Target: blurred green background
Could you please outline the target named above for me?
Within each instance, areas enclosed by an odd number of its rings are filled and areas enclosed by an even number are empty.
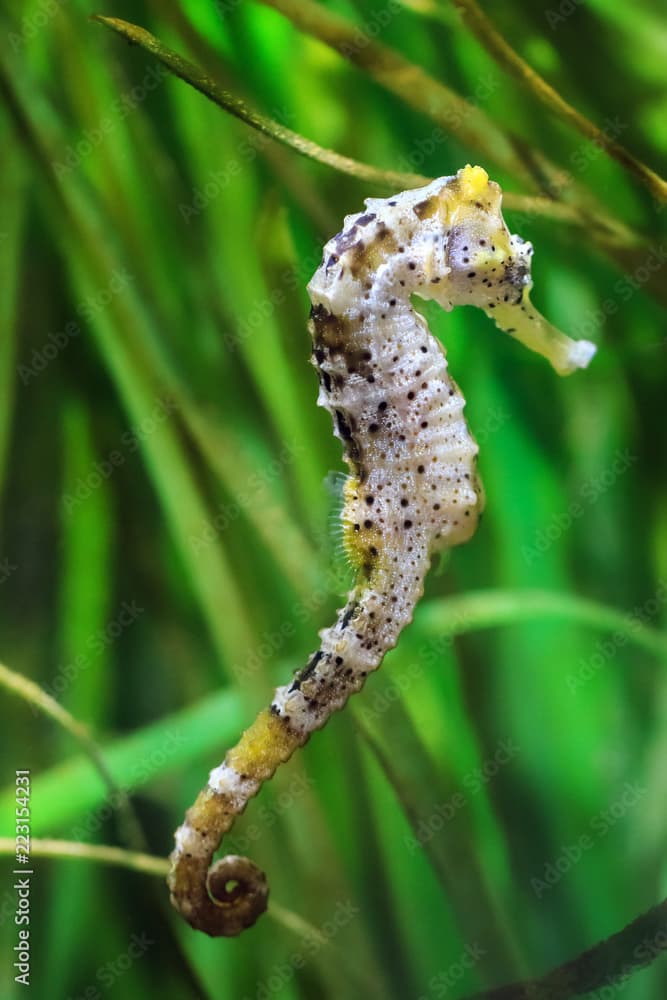
[[[276,906],[239,940],[210,940],[190,930],[171,910],[160,878],[82,860],[35,858],[31,900],[32,994],[40,997],[399,998],[453,997],[549,969],[613,932],[667,893],[665,762],[667,747],[667,505],[665,493],[665,214],[646,190],[595,146],[559,121],[496,65],[445,0],[339,0],[326,6],[469,99],[510,142],[517,171],[492,131],[485,150],[467,144],[456,119],[437,116],[417,83],[411,105],[275,10],[247,1],[162,3],[0,2],[0,657],[7,667],[39,683],[95,735],[116,786],[131,796],[135,823],[69,733],[6,690],[2,692],[2,836],[13,836],[14,769],[32,770],[32,836],[133,847],[166,857],[181,816],[227,748],[314,646],[348,586],[331,521],[335,503],[324,477],[343,466],[309,363],[306,284],[328,239],[368,196],[391,193],[300,157],[248,128],[160,69],[155,60],[86,19],[95,11],[140,23],[255,107],[324,146],[387,169],[439,176],[478,161],[510,192],[552,195],[579,223],[507,210],[508,225],[535,243],[535,303],[562,330],[600,344],[590,369],[563,380],[474,311],[427,312],[468,402],[466,414],[479,443],[488,510],[474,539],[432,572],[416,620],[363,693],[277,775],[236,826],[229,844],[266,867]],[[667,154],[667,35],[660,3],[514,3],[489,11],[511,44],[575,106],[659,172]],[[613,991],[630,1000],[667,996],[664,960]],[[3,956],[16,944],[11,861],[3,859],[0,916]],[[23,995],[3,960],[1,995]],[[619,221],[616,235],[593,219],[605,213]],[[357,63],[374,52],[358,35]]]

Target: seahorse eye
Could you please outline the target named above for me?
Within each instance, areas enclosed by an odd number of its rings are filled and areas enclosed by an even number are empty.
[[[529,271],[529,259],[519,258],[512,248],[510,235],[499,213],[478,211],[474,215],[462,211],[463,219],[450,229],[446,249],[446,263],[449,270],[445,292],[453,305],[466,304],[486,306],[493,292],[503,284],[509,284],[512,288],[522,286]]]
[[[507,284],[518,290],[522,290],[527,285],[531,285],[530,270],[530,264],[520,259],[518,260],[512,260],[504,264],[504,277]]]

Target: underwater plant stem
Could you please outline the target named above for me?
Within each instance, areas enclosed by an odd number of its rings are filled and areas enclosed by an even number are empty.
[[[476,0],[452,0],[469,29],[502,69],[528,88],[537,98],[556,115],[579,132],[592,143],[603,150],[643,184],[655,198],[661,201],[667,201],[667,182],[608,134],[588,119],[569,103],[513,49],[480,7]]]
[[[462,593],[429,601],[416,611],[416,623],[421,633],[434,639],[449,635],[460,635],[483,629],[518,624],[524,621],[532,621],[541,617],[564,619],[605,632],[622,634],[627,642],[662,660],[667,661],[667,634],[661,630],[645,623],[633,615],[601,603],[574,595],[554,591],[534,589],[489,589]]]
[[[56,700],[32,680],[0,663],[0,686],[19,697],[45,715],[52,719],[72,736],[80,745],[100,775],[104,783],[117,802],[120,816],[123,835],[132,845],[143,845],[144,839],[143,832],[126,793],[116,782],[107,765],[101,750],[91,735],[87,727],[76,719]]]
[[[264,134],[290,147],[300,154],[360,180],[398,189],[404,186],[417,187],[429,181],[421,175],[379,169],[325,148],[251,108],[241,99],[219,86],[211,76],[163,44],[147,30],[123,20],[94,14],[91,19],[102,24],[118,34],[132,44],[136,44],[154,56],[173,73],[229,113]]]
[[[285,145],[302,155],[346,175],[391,190],[409,189],[422,186],[434,179],[423,175],[382,169],[325,148],[251,108],[242,100],[219,86],[212,77],[164,45],[147,30],[120,19],[94,14],[91,19],[104,25],[131,43],[139,46],[154,56],[174,74],[221,108],[260,132]],[[592,219],[585,219],[575,207],[547,197],[504,192],[504,206],[510,210],[549,218],[578,226],[588,226]],[[618,242],[631,246],[637,243],[637,238],[630,231],[617,234]],[[598,221],[605,233],[610,227],[603,220]]]
[[[163,878],[167,875],[169,868],[169,859],[157,856],[107,845],[92,844],[48,838],[30,838],[30,852],[33,857],[76,860],[123,868],[141,874]],[[379,998],[380,994],[376,984],[364,977],[361,971],[346,963],[344,954],[320,928],[310,923],[298,914],[271,899],[267,913],[278,924],[299,938],[313,942],[316,947],[329,949],[357,989],[361,990],[360,995]],[[0,856],[14,856],[16,848],[15,838],[0,837]]]
[[[73,858],[86,861],[97,862],[107,865],[129,869],[145,874],[164,877],[168,870],[168,859],[162,858],[113,846],[82,843],[48,838],[30,838],[30,852],[32,856],[55,858]],[[13,854],[15,850],[14,838],[0,838],[0,855]]]
[[[656,959],[664,948],[664,930],[667,925],[667,899],[649,909],[619,931],[541,977],[514,983],[477,994],[467,1000],[566,1000],[587,994],[602,986],[621,982]],[[31,839],[31,855],[36,857],[65,858],[101,863],[159,877],[165,877],[169,866],[168,859],[105,845],[97,845],[43,838]],[[320,933],[299,916],[272,902],[268,913],[279,923],[296,934],[311,934],[316,941]],[[0,855],[11,856],[16,851],[14,838],[2,837],[0,841]]]
[[[474,995],[467,1000],[567,1000],[588,995],[605,987],[609,990],[621,988],[628,978],[654,961],[667,946],[667,899],[639,916],[621,930],[541,977],[514,983]]]
[[[510,135],[474,103],[457,93],[399,52],[380,42],[363,28],[312,0],[259,0],[285,17],[299,30],[321,41],[408,105],[437,122],[448,136],[453,136],[491,162],[495,163],[535,189],[540,186],[540,178],[520,142]]]

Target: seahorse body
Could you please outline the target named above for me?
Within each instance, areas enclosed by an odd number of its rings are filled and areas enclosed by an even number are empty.
[[[173,903],[191,925],[213,935],[234,935],[252,924],[266,907],[268,891],[264,874],[248,859],[227,856],[207,870],[222,837],[265,780],[364,683],[411,620],[434,552],[467,541],[474,532],[484,503],[476,470],[477,446],[463,418],[464,397],[448,373],[445,353],[409,300],[413,294],[436,301],[447,310],[465,303],[483,308],[501,328],[547,358],[562,375],[587,364],[595,349],[588,341],[573,342],[549,325],[529,303],[531,246],[508,231],[501,214],[501,191],[481,167],[467,167],[453,175],[388,199],[367,199],[365,212],[346,218],[343,230],[325,245],[322,263],[309,284],[314,363],[320,378],[319,404],[330,410],[349,470],[343,514],[345,548],[357,572],[356,582],[333,626],[320,632],[320,646],[289,684],[276,690],[270,709],[264,710],[216,770],[177,831],[169,883]]]

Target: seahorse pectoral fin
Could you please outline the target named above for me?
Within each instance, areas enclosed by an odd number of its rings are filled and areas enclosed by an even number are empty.
[[[495,321],[498,328],[512,336],[531,350],[547,358],[557,373],[561,375],[571,374],[578,369],[587,367],[597,348],[591,341],[571,339],[547,321],[530,302],[528,289],[525,289],[518,303],[499,303],[492,309],[485,309],[486,314]]]

